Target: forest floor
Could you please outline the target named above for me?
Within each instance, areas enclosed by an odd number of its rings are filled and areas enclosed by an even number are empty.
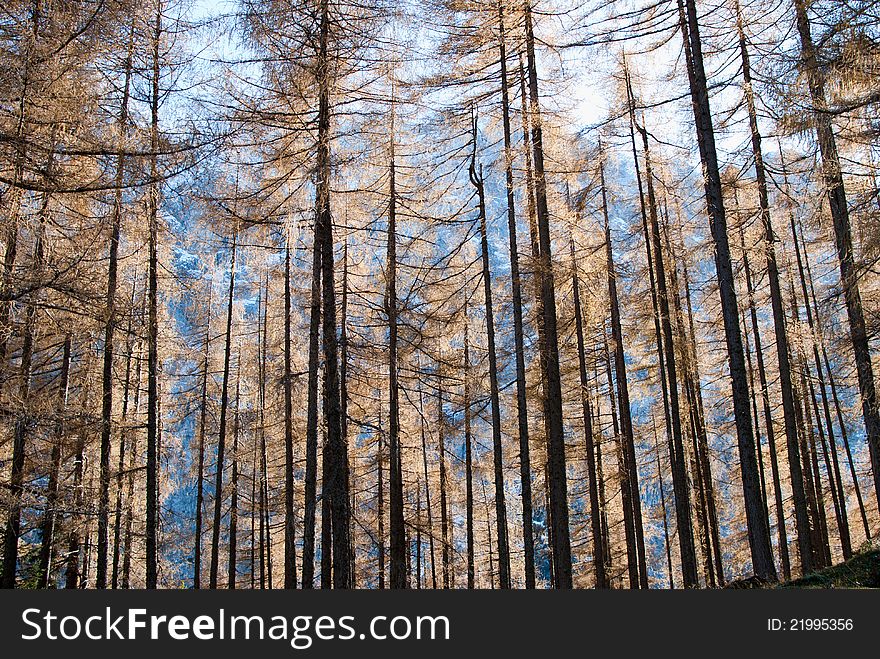
[[[821,570],[801,578],[782,583],[777,587],[788,588],[880,588],[880,548],[870,548],[854,555],[847,561]]]

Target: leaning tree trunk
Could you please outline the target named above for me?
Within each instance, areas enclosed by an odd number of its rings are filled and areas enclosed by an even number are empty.
[[[742,67],[759,195],[767,270],[773,315],[780,386],[782,393],[783,413],[790,473],[790,480],[794,502],[799,551],[803,574],[811,570],[812,545],[802,470],[801,470],[789,350],[784,307],[774,245],[775,239],[769,207],[769,196],[751,78],[750,63],[740,11],[738,14],[739,41]],[[781,498],[777,496],[777,513],[783,568],[784,573],[789,574],[787,545],[785,541],[784,514],[781,508]],[[768,434],[772,441],[769,404],[765,404],[765,414],[767,418]],[[774,478],[775,488],[779,489],[778,469],[774,468],[775,474]],[[765,376],[762,386],[766,399],[768,395]],[[771,458],[775,461],[775,452],[771,443]]]
[[[698,24],[695,0],[679,0],[682,35],[687,45],[686,57],[698,143],[703,167],[707,208],[715,251],[715,263],[727,346],[744,502],[753,569],[759,577],[772,580],[777,579],[770,546],[770,535],[767,521],[764,515],[749,404],[748,384],[727,228],[720,175]]]
[[[676,361],[665,269],[656,202],[646,129],[635,125],[642,136],[648,206],[649,234],[646,238],[651,240],[660,321],[664,350],[672,432],[673,459],[672,468],[676,515],[683,580],[686,588],[698,587],[697,564],[691,515],[691,507],[688,486],[688,476],[684,452],[678,391]],[[629,88],[630,108],[635,103],[631,88]]]
[[[814,121],[822,162],[822,169],[832,220],[851,339],[856,365],[866,436],[871,459],[876,497],[880,504],[880,412],[874,378],[871,354],[858,280],[859,274],[855,259],[848,205],[836,140],[826,97],[824,76],[820,68],[812,36],[805,0],[794,0],[797,27],[801,43],[801,61],[806,72],[813,108]]]

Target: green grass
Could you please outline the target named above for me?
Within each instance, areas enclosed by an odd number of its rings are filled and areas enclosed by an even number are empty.
[[[880,549],[868,549],[854,555],[850,560],[810,574],[801,578],[778,585],[783,588],[880,588]]]

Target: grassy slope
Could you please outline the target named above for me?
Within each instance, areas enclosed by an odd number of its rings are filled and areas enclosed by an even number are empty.
[[[808,575],[802,578],[790,581],[779,585],[784,588],[880,588],[880,549],[871,549],[854,555],[850,560]]]

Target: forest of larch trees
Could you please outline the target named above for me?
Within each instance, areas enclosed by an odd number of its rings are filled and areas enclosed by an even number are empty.
[[[859,0],[7,0],[0,13],[0,584],[5,588],[690,588],[787,581],[851,558],[880,533],[880,345],[880,1]]]

